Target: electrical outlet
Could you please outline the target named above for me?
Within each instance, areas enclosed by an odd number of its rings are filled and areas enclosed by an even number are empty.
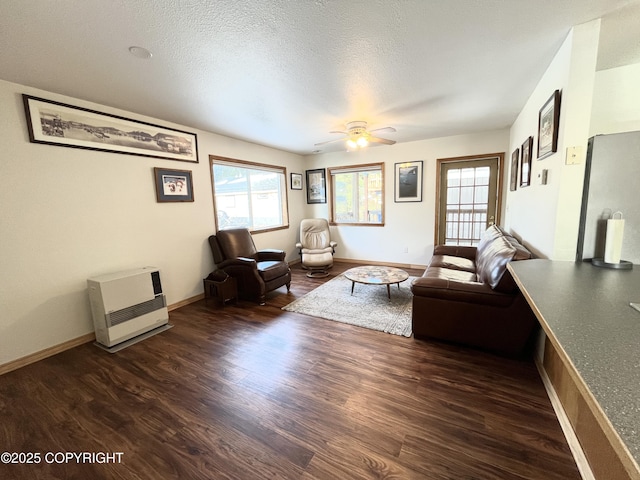
[[[409,252],[408,247],[409,246],[405,246],[403,249],[403,253],[407,253]]]

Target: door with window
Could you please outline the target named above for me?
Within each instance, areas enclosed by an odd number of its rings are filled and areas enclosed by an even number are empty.
[[[503,160],[503,154],[491,154],[493,155],[445,159],[439,159],[437,165],[439,182],[438,195],[438,206],[436,228],[437,244],[474,246],[478,244],[483,232],[491,225],[499,222],[501,171]]]

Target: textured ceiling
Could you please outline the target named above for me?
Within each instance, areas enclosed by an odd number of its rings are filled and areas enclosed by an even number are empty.
[[[6,80],[297,153],[312,153],[315,143],[336,138],[329,130],[343,130],[346,121],[368,120],[370,128],[393,126],[398,131],[383,136],[401,142],[501,128],[511,125],[572,26],[640,2],[636,0],[240,0],[64,0],[0,0],[0,78]],[[127,51],[133,45],[145,47],[154,54],[150,60],[137,59]],[[321,147],[323,152],[345,149],[341,142]],[[599,58],[599,64],[608,65],[608,60]]]

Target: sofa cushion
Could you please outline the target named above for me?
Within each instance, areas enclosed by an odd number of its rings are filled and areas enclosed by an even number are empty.
[[[460,257],[449,255],[434,255],[429,265],[429,268],[437,268],[437,267],[469,272],[475,273],[476,269],[475,261],[467,258]]]
[[[479,248],[479,256],[476,262],[477,268],[477,273],[479,281],[489,284],[491,288],[497,291],[507,293],[515,292],[517,289],[517,285],[511,276],[507,271],[506,267],[509,262],[531,258],[531,253],[514,238],[506,235],[495,239],[481,250]]]
[[[489,285],[492,289],[496,288],[505,272],[507,263],[512,260],[516,253],[516,249],[504,236],[495,239],[485,246],[482,250],[478,249],[477,268],[477,274],[480,281]]]
[[[477,282],[478,280],[476,273],[465,271],[431,266],[426,269],[423,275],[424,278],[439,278],[441,279],[459,282]]]
[[[505,270],[503,274],[494,289],[499,292],[510,293],[518,291],[518,286],[508,270],[506,270],[506,264],[504,265]],[[511,261],[518,261],[532,258],[531,252],[513,237],[507,234],[504,238],[508,241],[515,250],[514,254]]]
[[[477,248],[474,246],[443,245],[436,245],[433,252],[433,256],[444,255],[459,257],[465,258],[471,260],[475,260],[477,253]]]
[[[494,224],[488,227],[482,235],[479,243],[477,246],[477,251],[476,258],[481,256],[483,250],[490,246],[493,241],[498,238],[503,237],[506,233],[502,228]]]
[[[415,298],[429,299],[447,302],[463,302],[468,304],[470,314],[472,314],[473,305],[480,305],[507,308],[513,303],[514,296],[510,294],[505,294],[492,290],[488,285],[483,283],[470,281],[466,282],[451,280],[443,278],[427,277],[423,276],[414,280],[411,286],[411,290]]]

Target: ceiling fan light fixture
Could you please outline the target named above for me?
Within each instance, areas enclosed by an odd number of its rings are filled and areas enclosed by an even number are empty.
[[[357,146],[361,148],[368,146],[369,142],[365,136],[360,136],[356,141]]]
[[[371,143],[393,145],[396,141],[372,135],[372,132],[396,132],[395,128],[391,127],[384,127],[375,129],[371,131],[367,130],[367,122],[363,121],[352,121],[346,123],[346,130],[342,131],[335,130],[330,132],[345,135],[344,137],[333,140],[326,141],[314,144],[317,146],[340,141],[345,143],[349,151],[368,147]]]

